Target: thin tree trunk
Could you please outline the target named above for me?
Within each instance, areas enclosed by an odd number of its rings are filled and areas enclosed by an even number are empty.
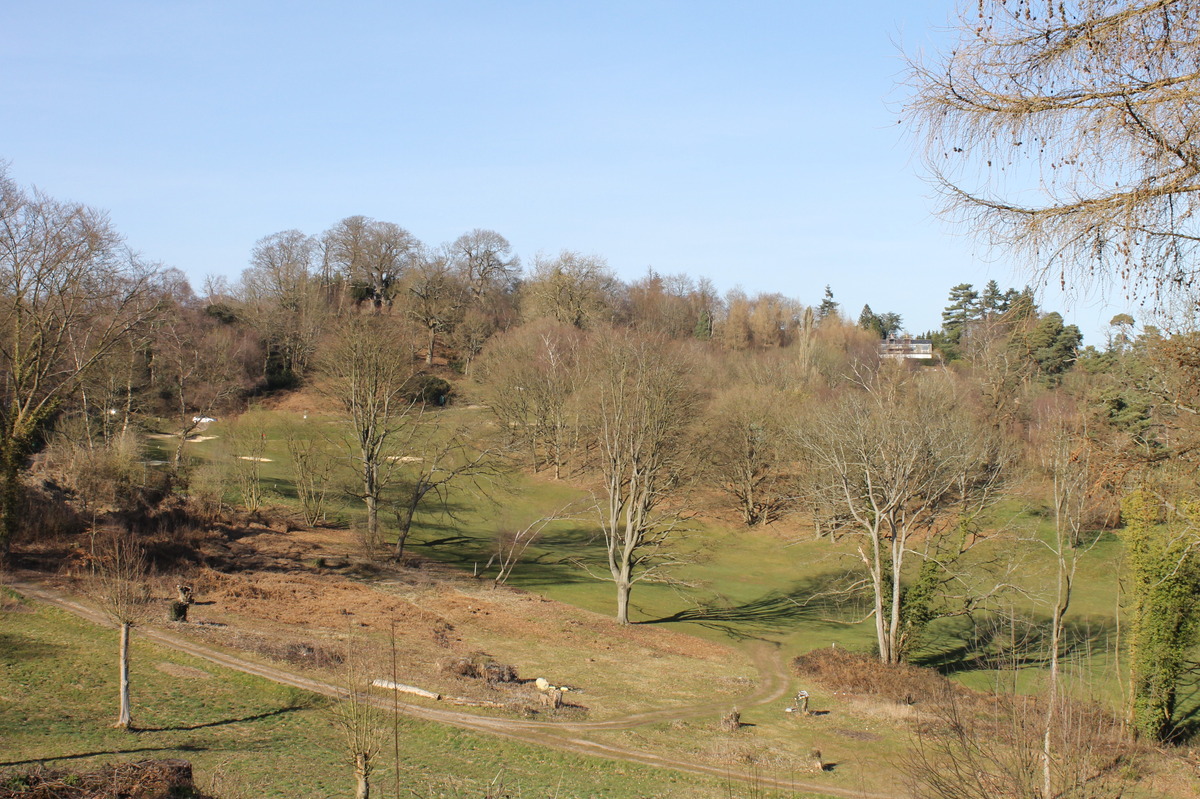
[[[356,799],[369,799],[370,793],[367,756],[359,752],[355,757],[356,795]]]
[[[363,498],[367,512],[367,540],[373,548],[379,541],[379,518],[378,520],[380,490],[378,476],[378,454],[372,452],[364,445],[363,450]]]
[[[377,497],[368,492],[364,497],[364,501],[367,511],[367,541],[373,546],[378,542],[379,538],[378,501]]]
[[[1052,734],[1058,703],[1061,641],[1063,632],[1063,623],[1071,598],[1073,563],[1069,572],[1065,558],[1061,550],[1063,543],[1060,538],[1059,545],[1056,601],[1052,613],[1052,625],[1050,647],[1050,661],[1048,695],[1048,702],[1043,741],[1042,761],[1043,769],[1043,799],[1050,799],[1054,796],[1052,785]]]
[[[119,657],[119,713],[118,720],[115,726],[122,729],[128,729],[132,726],[129,677],[129,651],[130,623],[121,623],[120,632]]]
[[[415,503],[410,505],[398,514],[398,527],[397,538],[394,553],[394,559],[397,563],[402,559],[408,535],[411,529],[411,526],[415,511]]]
[[[902,609],[903,591],[901,581],[901,573],[904,551],[904,542],[899,532],[893,531],[892,538],[890,571],[891,581],[891,611],[887,634],[888,638],[887,658],[886,662],[890,664],[898,664],[901,660],[899,641],[902,619]]]

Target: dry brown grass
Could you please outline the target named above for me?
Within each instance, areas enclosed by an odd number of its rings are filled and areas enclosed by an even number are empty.
[[[811,679],[838,694],[879,697],[904,705],[929,702],[939,699],[948,693],[964,691],[960,686],[956,686],[934,670],[907,665],[888,665],[869,655],[838,648],[814,650],[792,660],[792,667],[799,676]]]
[[[148,761],[133,763],[118,763],[105,766],[95,771],[79,773],[41,767],[19,772],[0,773],[0,799],[170,799],[183,796],[205,799],[205,795],[196,790],[193,783],[191,764],[181,760]]]

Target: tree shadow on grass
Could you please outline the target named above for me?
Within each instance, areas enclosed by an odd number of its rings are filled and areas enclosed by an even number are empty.
[[[34,659],[54,658],[61,650],[60,646],[41,640],[25,636],[19,633],[9,632],[2,632],[0,636],[0,663],[7,662],[28,661]]]
[[[637,622],[643,624],[656,624],[668,622],[689,622],[722,632],[738,640],[756,638],[790,629],[801,623],[835,626],[855,623],[861,615],[856,598],[846,593],[847,573],[843,571],[832,571],[793,582],[787,589],[770,591],[750,601],[739,603],[716,601],[702,602],[668,616]]]
[[[1181,744],[1196,740],[1200,733],[1200,663],[1193,663],[1186,676],[1177,688],[1176,707],[1173,717],[1173,728],[1167,739],[1170,743]]]
[[[549,585],[575,584],[595,581],[595,577],[579,565],[579,558],[587,557],[596,537],[594,528],[583,526],[557,528],[542,535],[519,562],[506,583],[511,586],[528,589]],[[487,536],[465,534],[451,521],[443,524],[426,520],[419,523],[420,535],[413,542],[410,548],[415,551],[422,551],[439,562],[455,565],[471,573],[488,562],[492,555],[494,542]]]
[[[1023,613],[1012,617],[1002,618],[997,616],[963,617],[942,620],[928,636],[930,640],[912,659],[913,664],[933,668],[946,675],[962,672],[1033,667],[1040,668],[1048,667],[1050,662],[1050,618],[1044,614]],[[1110,650],[1114,645],[1116,627],[1113,619],[1106,616],[1071,617],[1065,621],[1059,654],[1060,661],[1085,660]]]
[[[115,749],[66,755],[50,756],[16,761],[0,762],[0,767],[10,767],[49,763],[57,761],[66,761],[77,760],[101,756],[135,754],[178,751],[187,752],[201,752],[208,751],[208,747],[184,743],[171,746],[129,748],[125,749]]]
[[[257,721],[297,711],[304,708],[297,706],[289,706],[248,716],[187,725],[182,725],[159,727],[137,727],[136,732],[171,732],[192,731],[202,729]]]

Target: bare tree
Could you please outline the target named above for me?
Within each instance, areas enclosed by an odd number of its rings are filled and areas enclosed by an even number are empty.
[[[144,550],[126,533],[112,531],[101,539],[93,559],[94,571],[93,594],[105,612],[119,628],[119,709],[116,727],[127,730],[132,727],[129,668],[129,644],[131,628],[145,619],[149,611],[149,590],[146,582],[147,564]]]
[[[1065,617],[1069,609],[1079,560],[1099,539],[1085,540],[1083,527],[1091,504],[1094,475],[1092,468],[1085,424],[1078,409],[1065,396],[1052,396],[1044,401],[1035,416],[1035,446],[1039,454],[1042,470],[1051,481],[1054,522],[1053,536],[1046,544],[1055,558],[1055,593],[1052,606],[1049,651],[1049,675],[1042,757],[1043,799],[1054,796],[1053,771],[1056,760],[1053,750],[1056,715],[1061,706],[1060,664]]]
[[[992,698],[985,712],[973,705],[970,698],[949,689],[916,728],[914,743],[898,765],[914,796],[936,799],[1024,799],[1044,795],[1039,763],[1046,711],[1043,698],[1012,694]],[[1128,795],[1138,769],[1129,767],[1134,752],[1118,721],[1100,710],[1060,697],[1052,733],[1056,755],[1052,770],[1051,795],[1065,799],[1117,799]]]
[[[669,348],[665,339],[619,330],[608,330],[595,334],[587,355],[593,371],[587,386],[592,418],[590,429],[597,467],[603,482],[600,503],[600,523],[605,540],[608,569],[617,591],[617,621],[629,624],[629,597],[634,584],[657,575],[662,567],[677,561],[668,547],[679,528],[680,516],[664,504],[679,489],[690,466],[686,435],[699,402],[684,353]]]
[[[399,289],[399,282],[421,254],[421,243],[406,230],[393,223],[379,221],[363,216],[352,216],[340,221],[322,236],[324,282],[328,284],[336,278],[344,282],[355,305],[369,301],[377,311],[386,307],[390,308]]]
[[[367,536],[369,541],[379,541],[379,511],[385,489],[392,480],[397,462],[389,457],[400,455],[392,450],[400,430],[411,421],[410,416],[419,403],[413,396],[416,373],[413,360],[414,342],[410,329],[401,321],[383,316],[355,316],[348,318],[327,344],[321,358],[321,390],[337,404],[349,429],[351,456],[359,481],[361,498],[367,509]]]
[[[427,332],[426,364],[432,365],[434,361],[434,352],[437,335],[452,330],[461,314],[466,298],[466,287],[459,280],[446,256],[431,253],[416,259],[404,280],[408,292],[406,311],[413,320]]]
[[[911,56],[908,79],[913,91],[902,112],[925,156],[925,167],[941,194],[943,211],[987,243],[1024,256],[1046,277],[1116,278],[1133,285],[1148,284],[1156,291],[1193,284],[1199,229],[1200,153],[1196,146],[1197,106],[1193,99],[1200,88],[1200,4],[1194,0],[1128,0],[1108,2],[1041,0],[974,0],[960,4],[955,41],[930,57]]]
[[[773,522],[780,518],[795,501],[796,491],[788,433],[794,426],[788,395],[767,386],[738,386],[720,395],[706,416],[708,445],[704,454],[708,474],[715,479],[720,489],[732,499],[744,524],[748,526]]]
[[[0,164],[0,557],[6,557],[19,521],[16,514],[20,497],[20,476],[35,440],[56,409],[74,393],[84,376],[158,309],[149,286],[152,271],[129,253],[104,215],[83,205],[57,202],[39,193],[25,193],[10,180]]]
[[[549,467],[557,480],[576,447],[580,429],[580,416],[577,389],[584,380],[581,354],[584,338],[578,329],[548,320],[540,320],[523,326],[493,340],[483,354],[478,375],[488,404],[514,442],[528,453],[530,465],[535,471]]]
[[[265,377],[269,380],[294,380],[304,375],[314,354],[329,315],[323,290],[315,273],[318,241],[296,230],[275,233],[256,242],[251,253],[251,266],[243,272],[238,292],[245,315],[264,340],[266,347]]]
[[[464,374],[471,375],[474,362],[487,343],[499,330],[496,318],[492,315],[477,308],[467,308],[454,326],[450,335],[449,344],[457,350],[461,367]]]
[[[229,421],[225,428],[224,452],[229,461],[230,473],[241,497],[243,507],[252,514],[260,510],[264,501],[264,493],[261,480],[261,464],[266,461],[268,417],[265,411],[251,410]]]
[[[172,464],[177,471],[182,467],[185,444],[190,436],[205,425],[220,412],[226,410],[255,383],[253,378],[260,355],[257,341],[249,332],[233,323],[224,322],[195,307],[182,305],[173,307],[171,315],[155,327],[153,349],[153,380],[176,422],[175,433],[177,440]]]
[[[494,553],[485,566],[485,570],[493,565],[498,568],[493,581],[493,588],[505,584],[516,566],[524,556],[529,547],[539,539],[550,524],[567,519],[579,519],[577,503],[568,503],[550,514],[539,517],[527,523],[513,523],[507,520],[501,520],[497,525]]]
[[[391,504],[397,520],[397,537],[394,549],[394,560],[401,561],[416,511],[432,502],[436,503],[444,514],[453,515],[450,491],[451,487],[475,491],[486,496],[488,491],[487,481],[501,471],[504,465],[501,448],[491,446],[479,429],[444,424],[440,412],[422,409],[414,413],[403,437],[402,449],[409,454],[391,456],[395,462],[395,498]]]
[[[801,430],[799,446],[801,460],[806,464],[805,491],[821,521],[837,535],[853,536],[857,555],[866,570],[880,659],[886,663],[900,663],[927,616],[938,582],[947,578],[945,567],[970,544],[970,521],[996,498],[1009,456],[1003,437],[975,420],[958,387],[948,375],[915,373],[897,366],[870,377],[862,388],[850,391],[817,412]],[[910,555],[920,570],[911,588],[905,585]]]
[[[471,296],[476,302],[481,302],[490,293],[512,291],[519,275],[520,265],[519,259],[512,254],[511,245],[501,234],[489,230],[475,229],[462,235],[447,247],[447,252],[460,279],[468,288]]]
[[[598,256],[587,256],[564,250],[558,257],[551,259],[539,257],[535,262],[533,272],[521,287],[522,312],[525,319],[552,318],[561,323],[583,329],[587,329],[613,320],[615,313],[614,307],[619,283],[605,261]]]
[[[333,445],[314,424],[305,424],[292,419],[284,428],[283,433],[290,458],[295,489],[302,508],[305,522],[311,526],[325,521],[328,508],[329,493],[337,467],[337,462]]]
[[[356,799],[370,799],[370,779],[375,772],[386,741],[383,712],[372,702],[369,690],[370,680],[366,666],[366,659],[356,646],[356,642],[351,636],[347,641],[347,651],[342,670],[343,683],[341,687],[339,701],[332,710],[334,724],[342,734],[344,750],[352,764],[356,781]]]

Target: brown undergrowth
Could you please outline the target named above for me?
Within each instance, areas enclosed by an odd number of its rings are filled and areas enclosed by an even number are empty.
[[[191,763],[180,760],[149,760],[133,763],[114,763],[93,771],[80,773],[42,767],[0,774],[0,799],[178,799],[184,797],[191,799],[205,799],[206,795],[197,790],[193,783]]]

